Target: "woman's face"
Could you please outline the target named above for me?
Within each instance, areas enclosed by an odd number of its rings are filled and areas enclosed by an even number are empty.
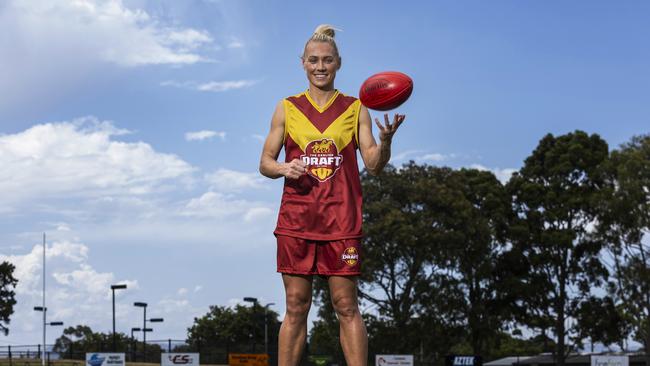
[[[332,89],[337,70],[340,68],[340,59],[336,54],[333,46],[327,42],[312,41],[307,44],[303,58],[303,65],[310,84],[320,89]]]

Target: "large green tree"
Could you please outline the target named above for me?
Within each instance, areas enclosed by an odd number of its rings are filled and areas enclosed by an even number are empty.
[[[528,310],[522,320],[531,327],[551,330],[556,340],[555,354],[558,366],[564,366],[568,353],[580,346],[584,333],[574,325],[568,325],[567,319],[577,319],[581,305],[592,296],[591,289],[601,286],[608,274],[599,257],[604,242],[592,233],[603,204],[612,192],[605,173],[608,157],[608,144],[596,134],[590,135],[580,131],[556,137],[549,134],[542,138],[537,147],[525,161],[524,166],[514,174],[508,184],[516,213],[520,221],[517,230],[513,232],[513,243],[529,268],[528,273],[522,280],[529,290],[520,301]]]
[[[254,353],[263,351],[264,339],[264,329],[265,309],[268,326],[269,343],[276,344],[279,326],[278,315],[279,314],[256,303],[252,306],[237,305],[233,308],[221,306],[210,306],[209,310],[204,316],[194,319],[194,323],[188,330],[187,340],[190,346],[197,350],[216,352],[220,350],[224,352],[242,351]]]
[[[10,322],[10,317],[14,310],[14,306],[16,303],[14,290],[18,280],[12,275],[16,267],[11,263],[5,261],[0,264],[0,331],[6,335],[8,334],[9,330],[8,326]]]
[[[613,262],[613,279],[610,284],[610,292],[615,299],[634,338],[643,344],[646,350],[650,350],[650,244],[647,239],[650,228],[650,135],[634,137],[611,154],[611,165],[610,176],[615,185],[615,190],[610,201],[606,213],[601,220],[600,231],[612,244],[611,251]],[[650,353],[646,352],[646,366],[650,366]]]
[[[450,266],[453,248],[458,245],[462,235],[454,225],[456,218],[452,213],[463,208],[461,192],[448,184],[454,174],[452,169],[418,165],[412,162],[398,170],[388,165],[378,177],[362,173],[362,184],[364,192],[364,231],[361,296],[376,316],[369,319],[370,353],[386,352],[420,354],[421,349],[427,350],[426,358],[440,357],[459,340],[459,333],[463,326],[463,302],[462,293],[452,285],[446,268]],[[447,337],[435,336],[443,332]]]
[[[511,272],[507,267],[499,265],[504,259],[510,249],[507,245],[506,237],[508,225],[513,216],[509,197],[504,187],[491,172],[468,169],[462,169],[453,173],[447,184],[449,191],[457,191],[455,207],[445,213],[449,217],[450,229],[456,234],[455,243],[450,251],[452,255],[449,262],[451,273],[449,284],[457,289],[458,293],[462,294],[461,308],[466,324],[468,343],[473,353],[489,357],[489,348],[494,346],[493,341],[504,328],[504,324],[511,318],[509,311],[507,299],[502,295],[501,278],[509,276]]]

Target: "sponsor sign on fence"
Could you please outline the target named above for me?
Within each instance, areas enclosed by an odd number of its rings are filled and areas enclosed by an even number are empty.
[[[447,355],[445,365],[448,366],[482,366],[482,360],[480,356],[468,355]]]
[[[86,353],[86,366],[125,366],[125,357],[124,353]]]
[[[592,355],[591,358],[591,366],[629,366],[629,356],[622,356]]]
[[[230,366],[269,366],[269,356],[266,354],[232,354],[231,352],[228,356]]]
[[[178,365],[187,366],[200,366],[199,353],[163,353],[161,356],[161,366],[180,366]]]
[[[413,366],[413,355],[376,355],[376,366]]]

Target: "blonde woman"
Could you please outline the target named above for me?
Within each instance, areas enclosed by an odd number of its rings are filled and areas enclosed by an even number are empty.
[[[273,179],[284,177],[285,182],[275,235],[277,239],[277,269],[282,275],[286,298],[286,314],[280,330],[278,359],[280,366],[298,366],[307,336],[307,316],[312,302],[312,275],[319,275],[327,278],[333,305],[340,323],[340,340],[347,364],[351,366],[362,366],[367,364],[367,333],[358,307],[357,282],[362,259],[361,240],[362,236],[361,191],[357,154],[359,149],[365,168],[372,174],[379,174],[390,159],[392,137],[404,119],[404,115],[395,114],[391,124],[386,113],[383,124],[375,119],[379,132],[379,145],[373,138],[370,114],[357,98],[341,94],[334,86],[335,77],[342,64],[335,40],[335,28],[321,24],[307,41],[301,59],[309,84],[307,90],[279,102],[272,117],[271,128],[264,145],[260,165],[260,174]],[[277,160],[283,146],[286,157],[284,163]]]

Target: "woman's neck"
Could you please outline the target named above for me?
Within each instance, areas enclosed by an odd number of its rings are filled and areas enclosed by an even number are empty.
[[[331,97],[335,94],[336,90],[333,86],[323,89],[310,85],[308,91],[309,95],[314,102],[320,107],[322,107],[327,104]]]

